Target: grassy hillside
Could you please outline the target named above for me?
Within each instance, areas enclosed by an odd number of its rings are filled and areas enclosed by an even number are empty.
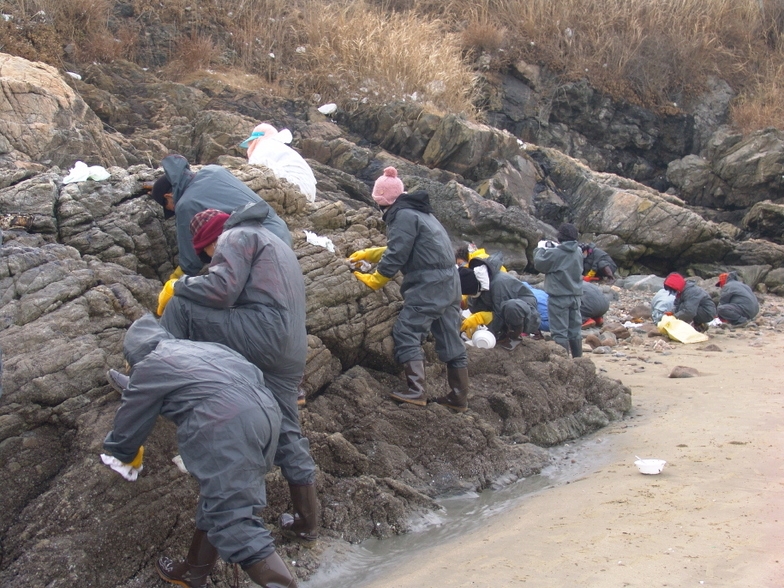
[[[174,78],[202,68],[254,74],[253,83],[282,94],[341,102],[344,106],[414,95],[443,109],[473,115],[472,88],[476,70],[501,70],[517,59],[546,66],[568,79],[585,77],[602,90],[657,109],[682,107],[701,91],[708,76],[716,75],[728,81],[739,94],[733,106],[733,122],[745,131],[771,126],[784,127],[784,101],[779,87],[784,59],[784,0],[154,0],[4,0],[0,2],[0,50],[60,66],[127,58]]]

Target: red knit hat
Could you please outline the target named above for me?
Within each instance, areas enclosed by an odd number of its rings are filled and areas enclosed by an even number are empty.
[[[405,190],[402,181],[398,178],[396,168],[390,166],[384,169],[383,175],[378,178],[374,185],[372,196],[375,202],[380,206],[391,206],[396,200]]]
[[[190,226],[190,230],[193,236],[193,245],[197,254],[201,254],[205,247],[216,241],[222,232],[224,224],[230,215],[217,209],[208,209],[196,214],[191,221]]]
[[[664,281],[664,287],[669,288],[679,293],[682,292],[685,287],[686,283],[684,278],[679,273],[673,272],[666,277]]]

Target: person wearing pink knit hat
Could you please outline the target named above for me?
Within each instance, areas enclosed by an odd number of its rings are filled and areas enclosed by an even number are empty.
[[[404,191],[404,186],[402,182],[398,177],[396,168],[390,166],[384,169],[383,174],[375,182],[372,194],[374,201],[380,206],[391,206],[395,201]]]
[[[378,264],[374,273],[353,272],[358,279],[373,290],[381,289],[399,270],[404,276],[400,289],[404,303],[392,332],[395,348],[395,360],[404,366],[407,388],[391,394],[392,400],[423,406],[428,402],[425,389],[425,357],[422,346],[430,331],[434,336],[439,359],[447,364],[448,393],[435,399],[436,402],[458,412],[467,410],[468,386],[467,353],[460,336],[460,283],[450,239],[445,229],[433,214],[428,193],[423,191],[407,192],[394,167],[387,167],[375,183],[372,195],[375,202],[381,207],[383,219],[387,226],[387,246],[370,248],[353,253],[348,259],[352,265],[364,261]]]

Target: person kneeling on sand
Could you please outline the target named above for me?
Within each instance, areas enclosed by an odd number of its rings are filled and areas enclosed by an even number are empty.
[[[583,281],[582,286],[582,296],[580,306],[580,311],[583,322],[581,328],[587,328],[603,325],[603,316],[609,309],[609,302],[599,286],[588,282]]]
[[[735,325],[741,325],[754,318],[759,312],[759,302],[749,286],[740,281],[736,272],[721,273],[717,284],[721,289],[719,304],[717,308],[717,315],[723,322]]]
[[[133,466],[136,474],[141,470],[144,442],[153,429],[159,414],[175,423],[180,454],[186,469],[199,483],[199,499],[196,512],[196,528],[186,560],[176,562],[164,556],[155,565],[162,580],[185,587],[200,588],[207,585],[207,579],[219,556],[227,562],[240,564],[254,582],[265,587],[297,587],[296,581],[275,549],[274,541],[258,513],[266,506],[265,475],[272,468],[281,421],[280,408],[265,384],[262,372],[236,352],[220,344],[179,340],[162,328],[150,313],[132,324],[126,334],[123,347],[126,360],[131,366],[131,374],[123,389],[121,404],[115,416],[113,429],[104,440],[104,462],[118,472]]]
[[[672,272],[665,278],[664,287],[675,295],[675,301],[672,313],[665,313],[674,315],[678,319],[691,324],[697,331],[704,332],[708,329],[708,323],[716,317],[716,307],[707,292],[692,282],[686,280],[678,273]]]

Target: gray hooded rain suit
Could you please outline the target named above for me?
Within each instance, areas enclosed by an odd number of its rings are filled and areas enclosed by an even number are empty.
[[[580,304],[580,312],[583,320],[599,318],[603,316],[609,309],[609,302],[599,286],[588,282],[582,281],[582,296]]]
[[[603,271],[605,267],[609,267],[613,275],[617,270],[617,266],[611,256],[603,250],[596,247],[595,243],[589,243],[587,248],[591,251],[583,258],[583,273],[584,275],[593,270],[599,278],[604,276]]]
[[[577,356],[577,346],[582,344],[581,326],[582,322],[580,307],[582,292],[582,276],[583,264],[582,253],[576,241],[567,241],[553,248],[536,248],[534,252],[534,267],[539,271],[545,273],[544,288],[548,295],[548,308],[550,331],[554,341],[569,351],[571,347],[573,356]]]
[[[716,317],[716,307],[708,293],[697,285],[690,281],[686,281],[683,291],[676,295],[673,313],[675,317],[687,323],[704,324],[708,323]]]
[[[533,292],[527,285],[508,273],[501,271],[502,259],[501,254],[494,254],[487,259],[475,258],[468,264],[471,269],[481,264],[487,267],[490,280],[489,290],[483,291],[477,297],[469,298],[468,306],[472,313],[487,311],[493,312],[493,320],[488,327],[497,338],[518,337],[521,333],[532,334],[537,333],[540,327],[541,319],[537,307],[537,300]]]
[[[230,214],[236,209],[249,203],[260,203],[266,214],[262,224],[291,247],[292,241],[286,224],[271,207],[241,181],[224,168],[217,165],[207,165],[197,172],[191,171],[188,161],[182,155],[169,155],[160,162],[172,186],[172,193],[175,205],[175,217],[180,266],[186,275],[196,275],[201,271],[203,264],[193,247],[190,225],[192,219],[198,213],[211,208]]]
[[[439,358],[450,367],[457,368],[467,367],[467,354],[460,336],[460,284],[451,243],[445,229],[432,213],[428,193],[421,191],[402,194],[386,211],[382,217],[388,227],[387,248],[377,266],[377,271],[385,277],[392,278],[400,270],[405,277],[400,290],[405,303],[393,328],[396,361],[402,364],[413,361],[424,361],[423,343],[429,332],[433,333]]]
[[[265,386],[263,374],[239,354],[223,345],[175,339],[161,327],[150,313],[131,324],[124,341],[124,355],[132,367],[129,382],[114,420],[114,427],[104,440],[104,449],[122,462],[130,462],[153,429],[159,414],[175,423],[180,454],[188,471],[199,483],[200,492],[196,515],[196,528],[207,532],[208,539],[226,562],[248,565],[272,555],[275,549],[272,537],[258,514],[266,505],[265,475],[272,466],[281,420],[279,405]]]
[[[300,266],[293,250],[265,227],[263,223],[269,208],[263,201],[239,208],[226,220],[207,274],[193,277],[183,277],[174,284],[174,294],[161,319],[161,325],[178,338],[221,343],[237,351],[264,372],[266,384],[279,402],[283,417],[275,464],[281,467],[284,476],[291,484],[304,485],[312,483],[315,477],[315,465],[309,451],[308,440],[302,436],[297,405],[298,386],[304,373],[307,353],[307,336],[305,324],[305,287]]]
[[[724,285],[721,289],[719,304],[717,308],[717,314],[719,318],[728,323],[735,325],[740,325],[754,318],[759,312],[759,303],[751,288],[746,284],[740,281],[736,272],[730,272]]]

